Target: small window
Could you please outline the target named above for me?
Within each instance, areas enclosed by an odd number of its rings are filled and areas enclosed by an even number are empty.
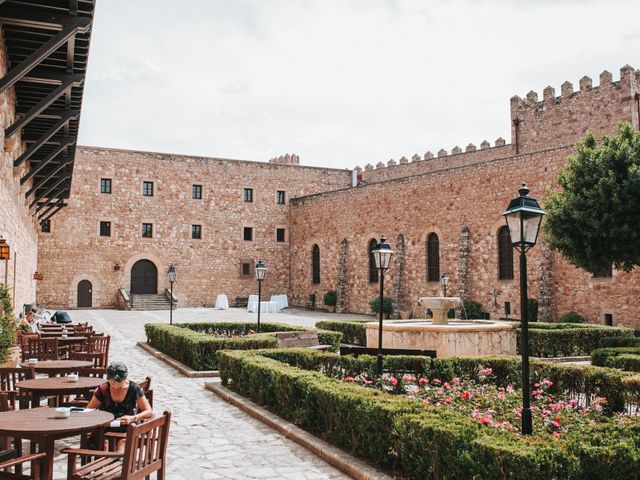
[[[202,228],[201,225],[192,225],[191,238],[194,239],[201,239],[202,232]]]
[[[498,232],[497,240],[498,242],[498,280],[512,280],[514,277],[513,252],[509,229],[507,226],[502,226]]]
[[[426,248],[427,252],[427,282],[436,282],[440,281],[439,245],[439,239],[437,233],[432,233],[428,235]]]
[[[192,198],[195,199],[202,199],[202,185],[195,185],[195,183],[192,187]]]
[[[368,254],[369,272],[368,270],[369,276],[369,283],[377,283],[379,279],[378,274],[378,269],[376,266],[375,257],[373,252],[377,247],[378,243],[375,239],[371,239],[368,245]]]
[[[154,192],[153,193],[154,187],[153,182],[148,181],[144,181],[143,184],[143,195],[146,196],[153,196]]]
[[[242,262],[241,265],[241,275],[244,276],[251,276],[251,263],[249,262]]]
[[[286,198],[285,191],[279,191],[278,189],[277,194],[277,204],[279,204],[284,205],[286,202]]]
[[[252,241],[253,239],[253,228],[251,227],[244,227],[243,236],[244,240],[247,241]]]
[[[609,313],[605,313],[604,316],[604,322],[606,326],[613,326],[613,314]]]
[[[279,242],[285,242],[285,229],[283,228],[277,228],[276,233],[276,241]]]
[[[612,278],[612,268],[610,265],[608,268],[604,268],[597,271],[592,274],[592,278]]]
[[[44,233],[50,233],[51,229],[50,231],[51,227],[50,220],[45,220],[41,222],[41,231]]]
[[[320,251],[319,247],[316,243],[312,249],[312,284],[320,284]]]
[[[508,318],[508,317],[511,313],[511,306],[510,302],[505,302],[504,305],[504,312],[506,317]]]
[[[100,221],[100,230],[99,235],[105,237],[110,237],[111,235],[111,222],[104,221]]]
[[[253,189],[251,188],[245,188],[244,191],[244,202],[250,203],[253,202]]]
[[[111,194],[112,190],[111,179],[103,178],[101,180],[101,193],[104,194]]]
[[[143,223],[142,226],[142,237],[145,238],[152,238],[153,236],[153,224],[151,223]]]

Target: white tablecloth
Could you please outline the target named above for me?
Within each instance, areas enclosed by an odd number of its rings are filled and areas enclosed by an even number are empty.
[[[252,303],[253,302],[257,302],[258,300],[258,295],[249,295],[248,300],[248,305]]]
[[[283,309],[288,307],[288,299],[286,294],[283,294],[279,295],[272,295],[270,300],[272,301],[270,302],[277,302],[279,305],[280,309]]]
[[[278,302],[264,301],[260,301],[260,309],[261,313],[279,313],[280,309]],[[257,307],[258,301],[248,302],[248,312],[257,312]]]
[[[229,308],[228,297],[224,294],[219,294],[216,299],[215,308],[225,310]]]

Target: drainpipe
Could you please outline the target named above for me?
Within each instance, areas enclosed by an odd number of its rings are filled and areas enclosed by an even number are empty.
[[[520,120],[516,118],[516,119],[513,120],[514,130],[514,139],[515,151],[516,155],[519,154],[519,130]]]

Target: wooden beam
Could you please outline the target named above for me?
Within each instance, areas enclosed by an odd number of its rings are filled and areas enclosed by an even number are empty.
[[[68,78],[68,74],[49,68],[35,67],[20,80],[23,82],[41,84],[60,85]],[[77,75],[82,78],[82,75]]]
[[[75,140],[70,140],[64,143],[63,143],[49,154],[45,158],[41,160],[39,164],[36,168],[32,168],[27,174],[20,179],[20,184],[22,185],[28,181],[32,177],[37,174],[48,164],[53,160],[62,152],[68,147],[75,144]]]
[[[68,162],[62,163],[59,167],[48,174],[33,184],[31,188],[25,193],[25,198],[27,198],[35,191],[39,188],[43,186],[46,182],[59,173],[71,162],[69,160]]]
[[[70,177],[69,175],[65,175],[57,182],[45,192],[35,196],[34,200],[33,200],[29,206],[29,209],[33,208],[37,204],[39,200],[46,197],[49,198],[50,194],[54,192],[62,183],[67,181]]]
[[[70,17],[63,29],[21,62],[20,64],[10,70],[0,81],[0,94],[18,81],[66,42],[79,31],[85,31],[90,25],[90,19],[83,17]],[[7,23],[5,18],[0,17],[0,23]]]
[[[63,203],[63,199],[60,199],[55,202],[51,202],[48,206],[48,208],[47,208],[38,214],[37,221],[42,221],[41,219],[49,212],[53,209]],[[39,207],[37,208],[41,208],[43,207]],[[37,209],[36,212],[37,214]]]
[[[52,212],[44,218],[38,221],[45,221],[50,219],[56,214],[63,208],[67,206],[67,204],[62,204],[59,206]]]
[[[57,122],[46,132],[19,157],[14,162],[14,167],[18,167],[27,160],[44,144],[52,137],[66,124],[71,120],[79,117],[80,112],[76,110],[70,111]]]
[[[61,96],[73,87],[81,84],[82,80],[82,76],[79,75],[69,76],[69,78],[54,90],[46,97],[33,107],[20,118],[5,130],[5,138],[13,135],[21,129],[53,103]],[[77,80],[79,76],[80,81]]]
[[[85,17],[78,17],[75,15],[64,15],[47,12],[38,11],[16,6],[5,6],[0,9],[0,23],[24,27],[59,31],[70,25],[74,24],[75,20],[82,19],[79,28],[83,34],[90,25],[92,19]]]

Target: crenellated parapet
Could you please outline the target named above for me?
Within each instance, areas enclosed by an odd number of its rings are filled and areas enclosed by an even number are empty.
[[[556,97],[556,90],[551,86],[545,87],[541,100],[533,89],[523,98],[516,95],[511,98],[512,144],[515,153],[523,153],[573,144],[590,129],[599,135],[603,133],[613,133],[616,128],[615,122],[611,122],[611,118],[624,119],[640,129],[637,95],[640,90],[640,71],[626,65],[620,69],[619,80],[614,82],[611,73],[605,70],[599,75],[599,85],[594,86],[593,81],[589,76],[583,76],[577,83],[577,91],[572,82],[566,81],[560,85],[560,95]]]
[[[269,159],[269,163],[275,164],[294,165],[300,165],[300,157],[295,154],[291,154],[287,153],[287,154],[276,157]]]

